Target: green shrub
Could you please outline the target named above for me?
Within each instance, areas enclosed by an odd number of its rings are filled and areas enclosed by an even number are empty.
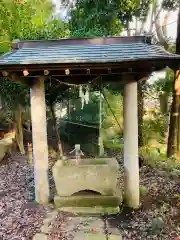
[[[105,148],[110,149],[116,149],[122,151],[120,150],[124,149],[124,144],[122,144],[115,142],[114,143],[110,142],[105,142],[104,144]]]
[[[175,197],[179,202],[180,200],[180,194],[176,194]]]
[[[176,157],[167,158],[166,155],[166,145],[164,144],[159,144],[154,141],[153,142],[151,141],[152,146],[146,146],[139,148],[139,157],[141,157],[142,158],[145,165],[148,165],[152,167],[157,168],[163,169],[169,171],[173,171],[173,169],[180,169],[180,161],[175,158]],[[121,156],[123,156],[124,148],[124,144],[121,144],[116,141],[113,143],[109,141],[104,143],[104,147],[111,153],[115,153]]]
[[[157,149],[151,149],[148,147],[143,147],[139,149],[139,155],[143,160],[144,164],[149,165],[153,167],[157,167],[158,166],[161,161],[162,163],[162,156],[158,153]]]
[[[159,153],[157,148],[147,147],[143,147],[139,149],[139,155],[143,160],[145,164],[155,168],[165,169],[163,170],[171,171],[174,169],[180,169],[180,163],[177,159],[173,158],[175,157],[167,158],[166,157],[165,149],[160,149],[160,153]]]
[[[148,193],[148,189],[144,186],[140,186],[139,190],[140,192],[141,197],[142,196],[147,194]]]

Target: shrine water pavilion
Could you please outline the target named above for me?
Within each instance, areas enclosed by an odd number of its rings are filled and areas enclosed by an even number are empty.
[[[17,41],[13,43],[11,51],[0,57],[0,71],[1,77],[5,77],[12,81],[28,84],[30,88],[33,150],[33,155],[35,179],[35,191],[36,201],[40,203],[47,203],[49,199],[48,168],[48,155],[47,134],[46,111],[44,81],[48,81],[50,77],[54,77],[60,81],[72,84],[83,84],[90,83],[96,78],[100,76],[103,83],[110,82],[124,82],[124,159],[125,181],[125,196],[129,206],[135,208],[139,206],[139,175],[138,152],[138,122],[137,99],[137,82],[149,77],[152,72],[162,70],[167,66],[175,71],[179,70],[180,64],[180,56],[168,52],[161,47],[157,45],[152,44],[152,38],[149,36],[135,36],[133,37],[117,37],[95,38],[70,39],[54,40],[30,41]]]

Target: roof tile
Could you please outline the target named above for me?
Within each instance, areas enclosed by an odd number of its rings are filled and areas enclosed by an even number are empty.
[[[172,54],[164,50],[162,47],[145,43],[130,43],[128,44],[113,44],[93,45],[89,44],[77,45],[71,45],[47,46],[43,46],[31,47],[26,47],[22,48],[0,57],[0,68],[4,65],[13,65],[22,64],[31,65],[35,64],[72,63],[96,63],[121,62],[134,61],[146,59],[146,60],[163,59],[171,59],[180,60],[180,56],[178,55]]]

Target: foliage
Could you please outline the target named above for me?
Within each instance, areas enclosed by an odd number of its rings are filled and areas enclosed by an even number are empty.
[[[48,0],[44,1],[40,0],[15,1],[9,0],[0,0],[0,26],[1,30],[0,37],[0,50],[1,54],[9,50],[10,47],[13,40],[32,40],[51,39],[64,37],[68,34],[65,28],[65,24],[61,21],[52,17],[52,2]],[[17,126],[16,136],[18,144],[22,150],[23,143],[22,124],[22,113],[23,111],[22,106],[25,108],[29,99],[28,89],[25,90],[23,86],[15,83],[5,82],[1,81],[0,84],[2,90],[1,97],[4,103],[4,106],[6,106],[6,112],[12,116],[11,119],[15,121]],[[47,92],[47,102],[50,103],[59,101],[59,94],[62,98],[63,94],[62,90],[55,88],[49,88]],[[21,133],[19,138],[18,136],[20,132]],[[27,117],[29,114],[26,114]],[[7,110],[8,105],[8,112]]]
[[[143,134],[143,136],[146,146],[151,141],[156,138],[156,142],[165,143],[166,141],[169,119],[168,115],[169,115],[172,92],[173,87],[174,75],[173,71],[168,69],[165,78],[160,78],[152,84],[147,84],[145,91],[145,98],[152,106],[154,103],[154,108],[151,109],[151,111],[144,112]]]
[[[160,93],[165,92],[171,93],[173,88],[174,76],[174,72],[172,70],[168,69],[166,77],[164,79],[160,78],[151,86],[152,92],[153,90],[156,94]]]
[[[52,18],[51,13],[52,15],[52,3],[48,0],[44,1],[40,0],[35,1],[33,0],[28,0],[21,3],[15,1],[9,0],[0,0],[0,27],[1,31],[0,36],[0,43],[1,41],[0,48],[2,53],[8,50],[10,46],[12,41],[16,39],[25,40],[33,40],[50,39],[59,38],[67,36],[68,32],[66,28],[64,23],[58,19]]]
[[[12,109],[16,108],[17,104],[20,103],[25,106],[26,105],[29,103],[29,91],[27,87],[21,84],[16,83],[12,82],[10,82],[6,79],[1,79],[1,94],[2,102],[3,106],[5,106]]]
[[[47,82],[45,82],[45,90],[46,98],[46,102],[48,106],[52,104],[53,105],[59,102],[61,102],[64,100],[62,99],[67,99],[69,95],[69,91],[67,90],[70,88],[65,85],[63,85],[56,83],[51,84],[51,80],[49,78]]]
[[[140,149],[139,148],[139,153],[141,157],[142,157],[145,164],[150,166],[154,168],[157,168],[171,172],[172,171],[176,169],[180,169],[180,164],[178,160],[177,161],[175,157],[167,158],[166,159],[166,154],[165,145],[162,145],[161,149],[160,147],[160,151],[161,153],[158,152],[156,148],[148,147],[144,147]]]
[[[111,141],[104,141],[104,147],[106,152],[107,150],[107,153],[111,156],[117,156],[115,157],[119,156],[122,160],[123,159],[124,151],[124,144],[118,142],[120,141],[116,140],[118,138],[115,138],[115,142],[114,143]]]
[[[121,136],[122,135],[123,125],[123,97],[118,93],[115,94],[113,91],[113,93],[109,90],[106,89],[104,92],[107,99],[113,112],[115,115],[118,121],[118,124],[107,104],[104,98],[103,102],[104,114],[104,119],[102,124],[103,130],[102,135],[103,133],[103,140],[106,141],[112,137],[113,136],[117,136],[117,135]],[[119,125],[120,123],[120,127]]]
[[[19,105],[24,106],[24,110],[26,106],[29,105],[29,91],[27,87],[21,84],[10,82],[6,79],[1,79],[0,85],[1,87],[1,97],[2,101],[1,118],[0,122],[3,122],[7,124],[12,123],[14,118],[14,113],[18,106]]]
[[[166,145],[164,144],[157,144],[157,142],[156,141],[156,145],[147,145],[140,148],[139,149],[139,157],[142,159],[144,164],[153,168],[157,168],[158,169],[167,171],[171,173],[175,171],[175,170],[179,171],[180,169],[180,162],[175,157],[167,158],[166,155]],[[110,154],[114,154],[113,153],[117,156],[123,157],[124,148],[124,144],[117,143],[105,142],[105,148]]]
[[[71,35],[80,37],[85,36],[100,36],[119,35],[122,30],[122,26],[126,30],[128,30],[130,24],[135,18],[143,24],[147,19],[150,14],[151,9],[153,9],[154,14],[157,10],[156,16],[151,19],[153,20],[152,25],[158,19],[157,15],[159,11],[158,9],[159,5],[157,0],[114,0],[110,1],[102,0],[95,1],[83,0],[79,0],[75,2],[75,7],[71,9],[71,14],[70,27]],[[177,9],[179,5],[179,0],[162,0],[160,9],[168,11]]]
[[[176,52],[176,47],[173,43],[172,45],[169,45],[168,51],[174,53]]]
[[[125,12],[123,7],[121,8],[119,8],[119,12],[118,15],[121,22],[125,29],[127,29],[129,28],[129,24],[133,19],[133,17],[136,17],[143,21],[146,20],[152,0],[142,0],[138,1],[134,1],[132,6],[128,8],[125,8],[126,9]]]
[[[1,53],[6,52],[9,48],[11,43],[14,39],[27,40],[51,39],[65,37],[67,34],[65,25],[59,19],[51,18],[52,10],[52,3],[48,0],[44,1],[40,0],[15,1],[9,0],[0,0],[0,26],[1,30],[0,37],[1,43],[0,45]],[[11,106],[12,110],[19,103],[25,106],[28,101],[28,90],[21,85],[15,83],[11,83],[6,81],[1,81],[0,83],[2,91],[1,92],[1,97],[4,101],[4,104]],[[50,101],[50,94],[51,96],[51,100],[55,101],[54,97],[55,98],[59,97],[60,88],[55,88],[51,87],[53,88],[48,88],[48,92],[52,91],[51,94],[47,93],[47,101]]]
[[[174,10],[178,9],[179,5],[179,0],[163,0],[162,5],[162,7],[166,10]]]
[[[70,114],[70,120],[75,121],[85,122],[90,124],[93,125],[93,124],[98,125],[99,121],[99,94],[96,92],[90,92],[89,101],[89,103],[84,105],[83,110],[81,107],[81,102],[79,96],[78,99],[75,95],[73,98],[73,101],[71,101]]]
[[[150,141],[154,139],[156,139],[156,141],[161,143],[165,141],[165,133],[166,135],[165,126],[165,118],[162,114],[158,113],[157,113],[155,118],[153,119],[151,118],[144,120],[143,125],[143,140],[145,145],[149,144]],[[155,119],[157,120],[154,120]]]
[[[77,0],[75,6],[75,8],[71,10],[71,14],[70,29],[72,36],[100,36],[119,35],[122,28],[119,19],[119,11],[122,11],[124,13],[127,11],[131,11],[138,6],[138,0],[114,0],[110,1],[102,0],[97,1],[81,0]]]

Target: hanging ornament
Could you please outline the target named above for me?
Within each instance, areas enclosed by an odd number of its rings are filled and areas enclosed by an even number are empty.
[[[85,97],[81,98],[81,108],[83,111],[85,101],[84,98]]]
[[[79,96],[81,99],[83,94],[82,87],[82,86],[80,84],[79,91]]]
[[[89,102],[89,87],[87,85],[85,94],[84,96],[85,98],[85,103],[88,104]]]
[[[84,104],[88,104],[89,100],[89,88],[87,85],[83,90],[83,88],[81,85],[79,88],[79,96],[81,99],[81,109],[85,108],[84,107]]]
[[[79,91],[79,96],[81,100],[81,109],[83,109],[84,105],[84,95],[83,90],[81,85],[80,84]]]

